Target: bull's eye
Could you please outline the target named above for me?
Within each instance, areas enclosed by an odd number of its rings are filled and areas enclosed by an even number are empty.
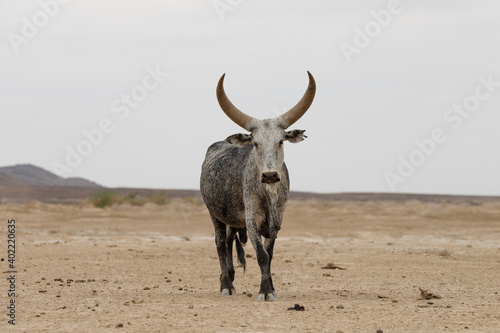
[[[258,144],[254,142],[254,147],[257,148],[258,146]]]
[[[283,140],[280,140],[279,143],[279,145],[283,145]]]

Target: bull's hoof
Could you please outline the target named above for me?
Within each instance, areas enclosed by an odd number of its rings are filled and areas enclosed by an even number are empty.
[[[260,293],[258,296],[258,301],[274,301],[277,297],[276,293],[274,292],[270,293],[263,294],[265,293]]]
[[[221,291],[221,294],[225,296],[232,295],[236,295],[236,292],[234,288],[229,288],[231,289],[225,288]]]

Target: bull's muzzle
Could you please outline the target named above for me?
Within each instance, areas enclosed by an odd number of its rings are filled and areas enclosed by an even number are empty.
[[[266,172],[262,173],[261,177],[261,181],[262,183],[271,184],[276,183],[280,181],[280,178],[279,173],[274,171],[275,172]]]

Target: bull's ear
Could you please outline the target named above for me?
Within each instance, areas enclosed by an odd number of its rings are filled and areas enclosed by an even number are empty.
[[[244,146],[250,143],[252,143],[253,140],[251,135],[247,134],[238,133],[230,136],[226,138],[226,141],[231,144],[243,147]]]
[[[297,143],[303,141],[308,136],[304,135],[305,130],[291,130],[293,131],[289,131],[285,132],[285,140],[286,140],[292,143]]]

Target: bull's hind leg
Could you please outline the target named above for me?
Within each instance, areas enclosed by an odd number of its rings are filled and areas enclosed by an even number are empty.
[[[235,271],[233,261],[233,241],[234,241],[237,230],[228,226],[227,229],[226,244],[228,256],[227,254],[226,259],[226,263],[228,271],[229,276],[232,282],[233,280],[234,282]]]
[[[220,277],[221,285],[220,290],[223,295],[235,295],[235,291],[228,269],[228,252],[226,240],[226,225],[212,216],[211,217],[212,221],[214,225],[215,233],[215,241],[220,264],[221,268],[221,273]],[[234,267],[233,270],[233,278],[234,276]]]

